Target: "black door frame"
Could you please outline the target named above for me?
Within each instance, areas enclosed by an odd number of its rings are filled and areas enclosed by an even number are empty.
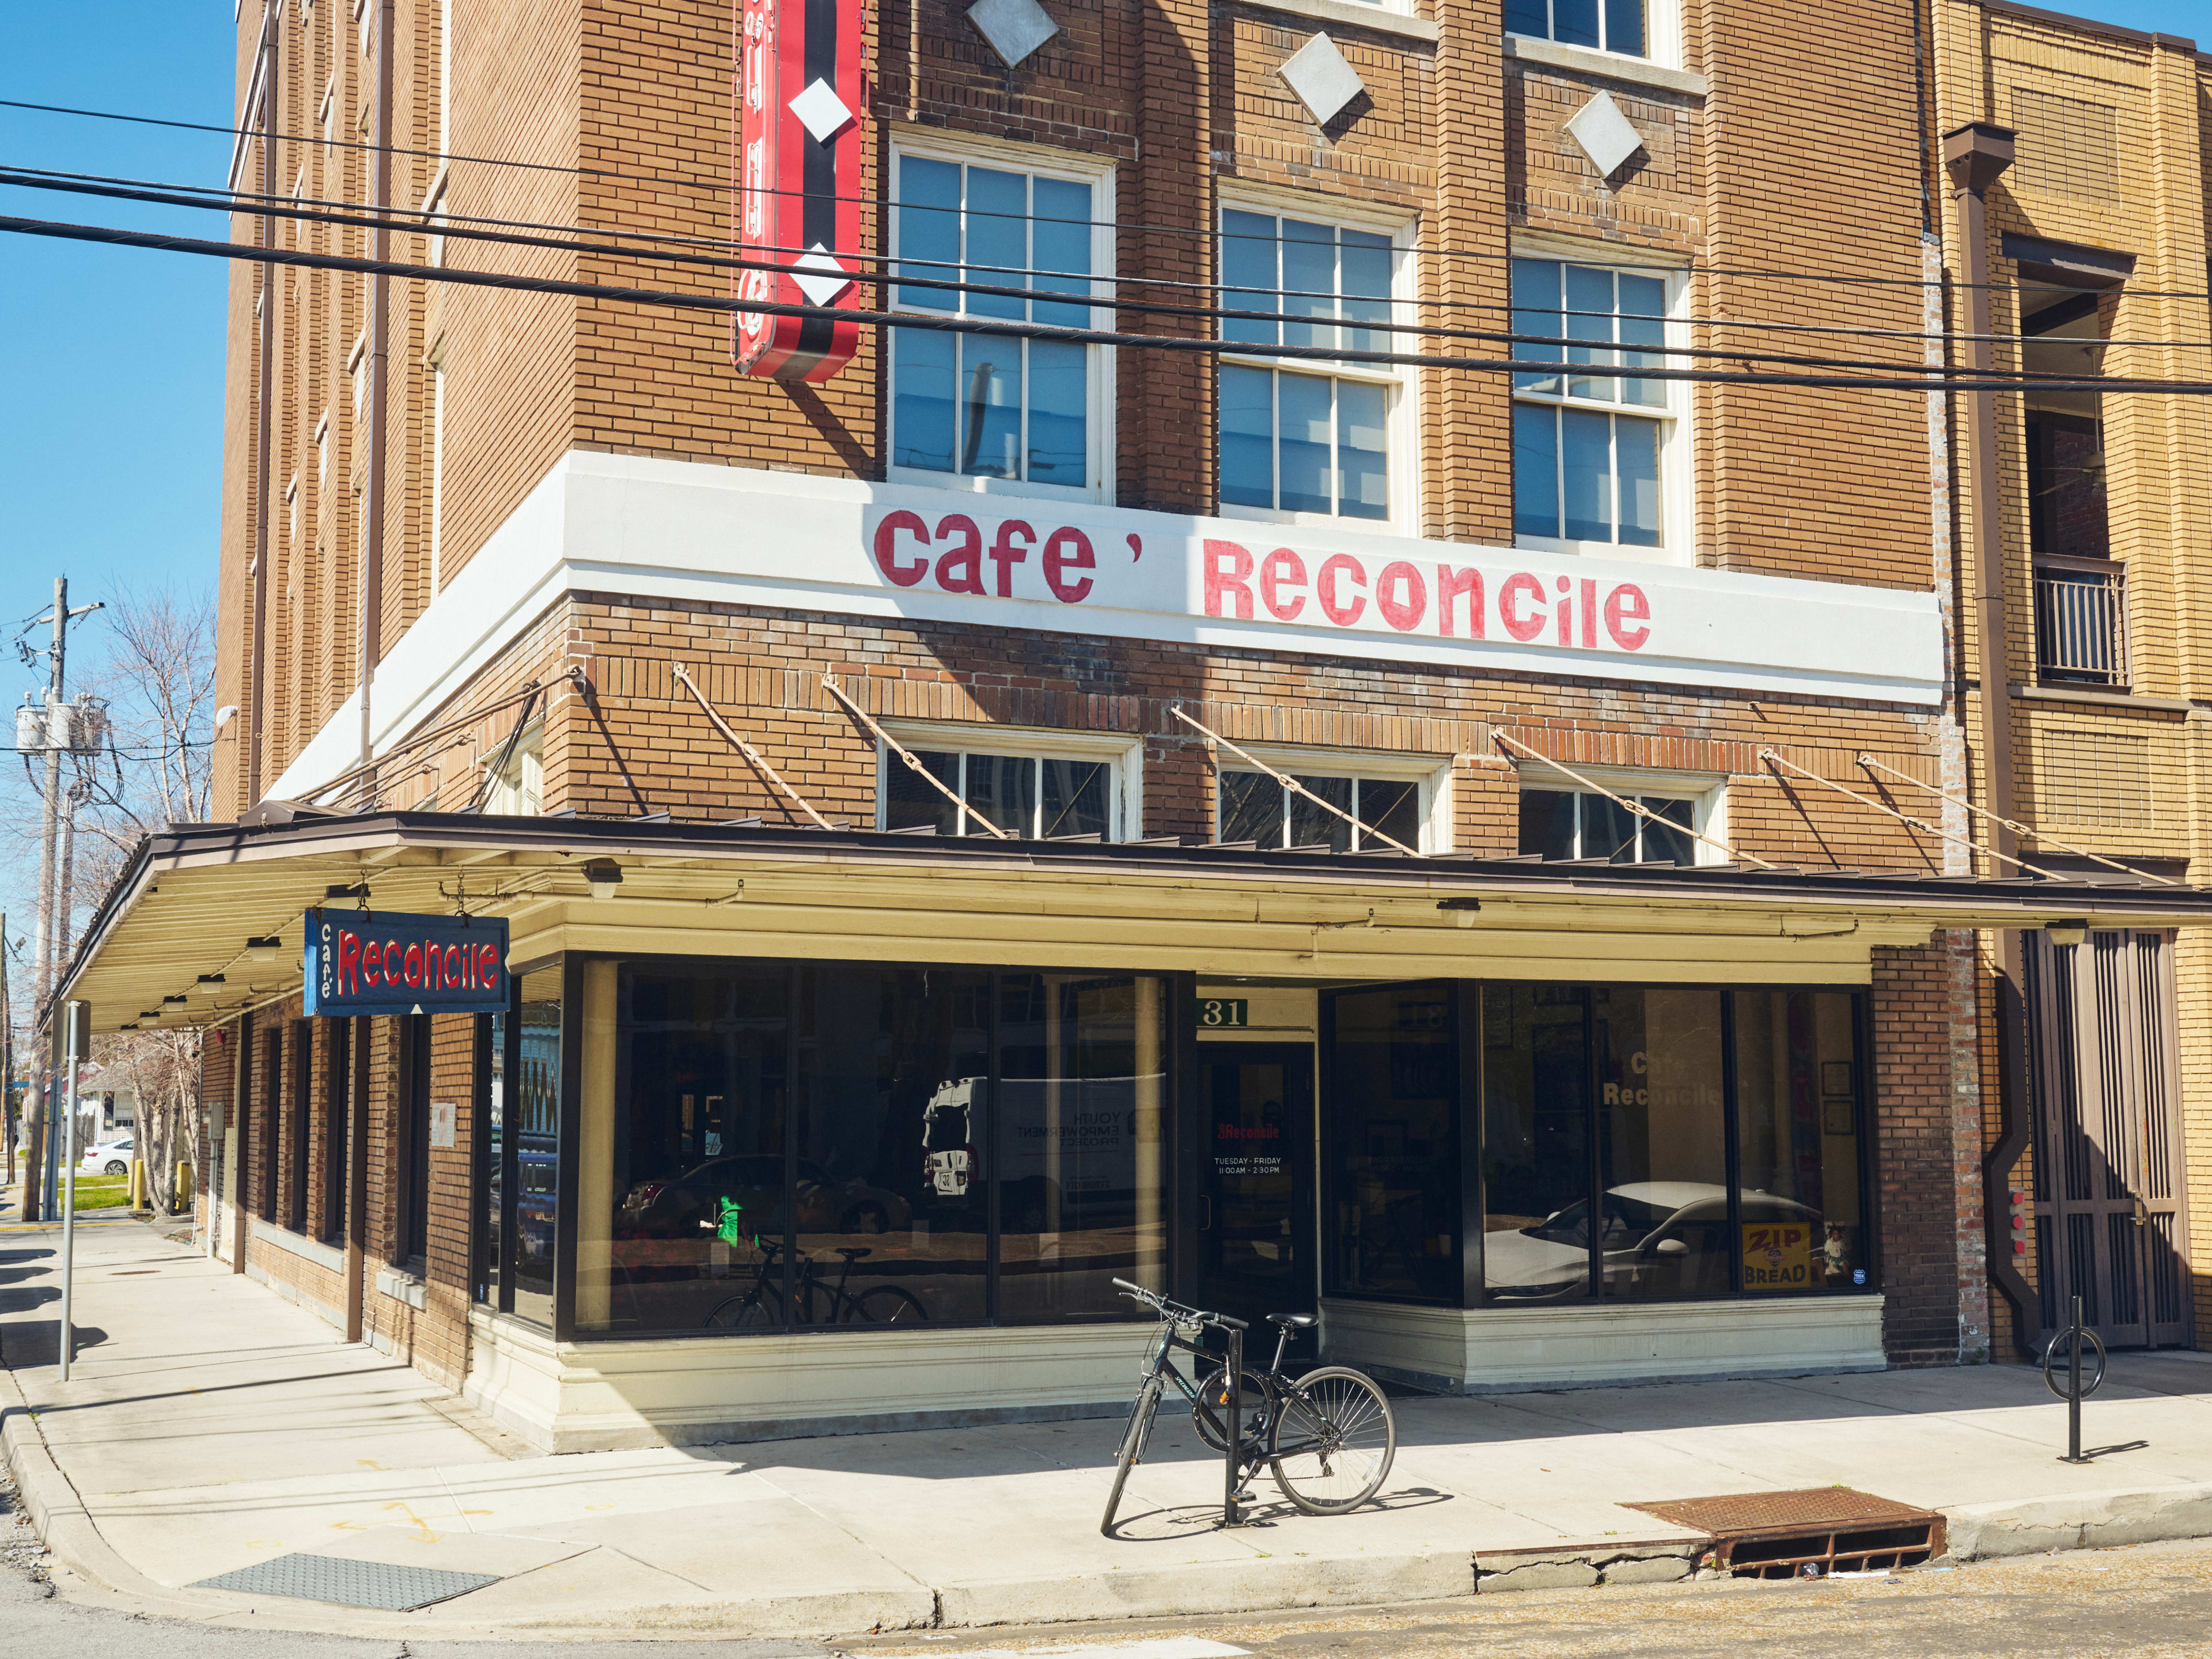
[[[1299,1247],[1292,1261],[1303,1263],[1310,1283],[1299,1306],[1255,1310],[1259,1313],[1318,1311],[1321,1297],[1318,1189],[1320,1176],[1318,1068],[1313,1043],[1273,1037],[1255,1040],[1215,1038],[1194,1044],[1193,1085],[1185,1121],[1193,1154],[1189,1224],[1194,1244],[1191,1258],[1192,1295],[1200,1306],[1211,1307],[1222,1292],[1209,1280],[1206,1266],[1207,1218],[1200,1212],[1212,1184],[1207,1161],[1212,1155],[1210,1139],[1197,1131],[1212,1124],[1210,1087],[1200,1076],[1216,1063],[1285,1063],[1287,1077],[1304,1077],[1304,1101],[1300,1108],[1285,1102],[1286,1114],[1297,1113],[1291,1194],[1291,1237]]]

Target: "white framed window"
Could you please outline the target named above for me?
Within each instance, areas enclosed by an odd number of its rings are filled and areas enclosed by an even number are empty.
[[[1219,506],[1223,515],[1288,522],[1337,520],[1407,523],[1411,515],[1413,396],[1411,374],[1395,366],[1275,358],[1269,349],[1280,346],[1382,351],[1397,350],[1401,337],[1364,325],[1405,320],[1410,280],[1409,227],[1394,230],[1345,223],[1318,213],[1319,204],[1306,215],[1261,206],[1224,205],[1220,218],[1221,307],[1282,314],[1299,320],[1220,319],[1218,337],[1233,349],[1220,356],[1218,387]]]
[[[1141,819],[1141,740],[1117,735],[973,726],[951,723],[899,722],[885,729],[959,799],[959,805],[908,766],[897,752],[880,744],[878,828],[888,830],[933,829],[941,836],[988,836],[985,821],[1021,839],[1042,839],[1095,834],[1108,841],[1125,840]]]
[[[494,771],[500,757],[498,750],[484,763],[490,775],[484,811],[494,816],[540,816],[543,809],[544,723],[541,716],[524,729],[504,767]]]
[[[1527,762],[1519,768],[1518,853],[1553,860],[1602,860],[1612,863],[1669,862],[1684,866],[1719,860],[1722,855],[1693,836],[1725,839],[1725,781],[1707,775],[1620,769],[1586,769],[1583,776],[1665,820],[1656,823],[1541,763]]]
[[[1425,854],[1449,850],[1450,758],[1254,745],[1249,750],[1255,759],[1294,778],[1304,789],[1358,820],[1357,826],[1224,750],[1217,757],[1216,842],[1255,843],[1261,848],[1303,848],[1337,851],[1389,852],[1392,840]]]
[[[1672,64],[1677,55],[1674,13],[1668,0],[1505,0],[1502,23],[1506,32],[1585,49]]]
[[[1071,156],[1040,160],[1026,147],[1018,160],[979,147],[939,148],[903,142],[896,149],[893,234],[900,276],[985,284],[1023,290],[1012,295],[977,294],[900,283],[893,290],[894,310],[932,316],[1110,328],[1106,276],[1113,269],[1111,171]],[[1111,356],[1105,347],[948,331],[891,330],[891,480],[1090,501],[1111,500]]]
[[[1563,372],[1523,371],[1513,376],[1515,538],[1518,546],[1660,560],[1686,540],[1686,455],[1674,383],[1607,371],[1664,365],[1673,311],[1681,286],[1678,272],[1618,267],[1599,262],[1529,251],[1512,260],[1513,330],[1516,334],[1565,340],[1564,346],[1520,343],[1512,349],[1521,359],[1559,362]]]
[[[287,483],[284,497],[288,519],[288,541],[295,546],[298,544],[301,528],[301,512],[298,475],[295,471]]]

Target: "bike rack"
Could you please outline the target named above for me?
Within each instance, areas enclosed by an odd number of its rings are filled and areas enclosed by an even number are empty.
[[[2077,1465],[2093,1461],[2081,1451],[2081,1407],[2083,1401],[2100,1387],[2106,1371],[2106,1354],[2101,1340],[2083,1323],[2083,1298],[2076,1294],[2072,1299],[2071,1326],[2057,1332],[2047,1346],[2042,1366],[2043,1377],[2051,1392],[2069,1403],[2069,1451],[2061,1461]],[[2096,1349],[2095,1376],[2084,1388],[2082,1376],[2082,1350],[2084,1340]],[[2068,1344],[2068,1377],[2063,1389],[2051,1375],[2062,1343]]]
[[[1212,1322],[1220,1327],[1226,1336],[1226,1373],[1228,1379],[1227,1420],[1224,1428],[1224,1480],[1222,1527],[1228,1528],[1242,1525],[1237,1500],[1243,1466],[1241,1430],[1242,1395],[1241,1384],[1244,1325],[1224,1316],[1215,1316]],[[1213,1361],[1218,1357],[1200,1342],[1183,1338],[1179,1327],[1170,1323],[1167,1338],[1170,1346],[1204,1360]]]

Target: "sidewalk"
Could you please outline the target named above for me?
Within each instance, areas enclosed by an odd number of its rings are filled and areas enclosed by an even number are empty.
[[[1153,1458],[1133,1477],[1120,1540],[1097,1532],[1119,1421],[1097,1420],[548,1457],[534,1455],[403,1364],[335,1340],[329,1327],[143,1224],[87,1224],[76,1246],[80,1355],[68,1386],[55,1382],[56,1234],[14,1225],[0,1231],[0,1407],[7,1458],[43,1537],[84,1585],[71,1593],[112,1606],[240,1624],[422,1637],[634,1633],[812,1635],[883,1629],[1414,1601],[1498,1589],[1675,1578],[1687,1571],[1696,1540],[1620,1503],[1840,1484],[1948,1513],[1958,1556],[2212,1534],[2212,1355],[2124,1356],[2086,1417],[2090,1447],[2147,1443],[2079,1469],[2062,1464],[2065,1412],[2023,1366],[1396,1402],[1401,1446],[1380,1509],[1332,1520],[1291,1512],[1263,1475],[1254,1526],[1218,1531],[1220,1469],[1179,1417],[1163,1416]],[[410,1615],[187,1588],[198,1581],[295,1551],[495,1575],[499,1582]]]

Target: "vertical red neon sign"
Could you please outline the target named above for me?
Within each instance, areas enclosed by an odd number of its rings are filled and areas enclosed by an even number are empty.
[[[779,266],[738,272],[738,298],[848,309],[860,305],[860,211],[867,93],[862,71],[863,0],[738,0],[733,91],[738,257]],[[735,319],[732,354],[738,371],[750,375],[819,382],[835,376],[858,347],[859,325],[830,317],[738,313]]]

